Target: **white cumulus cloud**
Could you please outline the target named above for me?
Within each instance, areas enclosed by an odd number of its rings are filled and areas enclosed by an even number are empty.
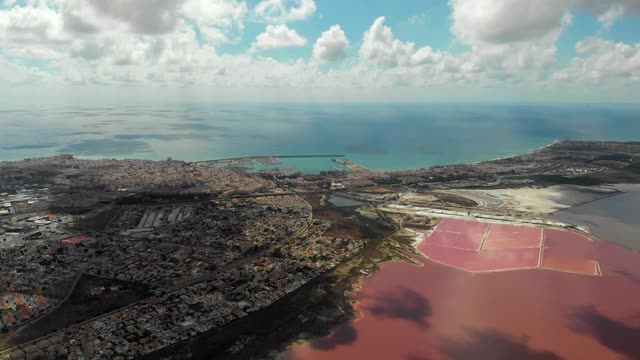
[[[131,32],[142,34],[159,34],[168,33],[174,30],[178,21],[178,12],[183,0],[111,0],[107,1],[99,0],[57,0],[63,10],[66,28],[72,31],[84,33],[108,29],[115,25],[122,26]]]
[[[418,49],[410,58],[412,65],[416,65],[435,64],[439,62],[443,59],[443,55],[440,52],[434,51],[431,47],[428,46]]]
[[[314,0],[260,0],[252,9],[245,0],[31,0],[12,2],[5,0],[0,7],[0,65],[0,88],[10,95],[15,88],[38,90],[40,84],[51,85],[51,89],[79,89],[84,86],[129,88],[135,86],[157,89],[216,88],[223,94],[233,87],[243,97],[246,89],[254,89],[259,97],[264,87],[277,87],[290,90],[289,94],[301,95],[300,89],[310,89],[332,95],[341,94],[359,96],[365,92],[392,95],[402,87],[410,95],[425,89],[433,89],[439,95],[446,86],[476,87],[484,97],[486,87],[506,89],[521,88],[546,90],[563,86],[570,90],[590,89],[595,95],[608,86],[623,89],[620,93],[630,99],[640,84],[640,44],[607,41],[599,37],[585,39],[576,45],[577,56],[567,65],[556,62],[558,39],[570,25],[572,14],[579,10],[590,14],[607,28],[623,17],[640,13],[640,1],[636,0],[448,0],[451,7],[451,34],[456,42],[466,46],[456,53],[438,48],[431,43],[429,28],[437,19],[429,19],[415,44],[397,36],[382,16],[374,20],[369,28],[361,28],[362,40],[357,57],[347,59],[338,66],[318,67],[322,63],[334,63],[346,58],[349,47],[354,45],[339,25],[334,25],[322,32],[308,51],[306,59],[277,60],[255,51],[306,45],[308,41],[288,23],[292,21],[312,18],[318,11]],[[218,44],[226,42],[241,44],[245,25],[251,21],[266,27],[244,53],[224,54]],[[420,19],[401,21],[405,26],[418,23]]]
[[[257,17],[265,20],[271,23],[284,23],[290,21],[296,21],[308,19],[316,12],[317,8],[314,0],[263,0],[258,3],[254,9],[254,12]]]
[[[626,15],[632,15],[640,13],[640,0],[538,0],[534,1],[526,0],[449,0],[453,22],[452,31],[458,39],[467,44],[476,44],[480,42],[491,43],[508,43],[540,39],[563,30],[570,21],[572,12],[579,9],[591,12],[597,16],[599,20],[605,27],[609,27],[619,18]]]
[[[64,32],[62,19],[58,13],[48,7],[27,7],[14,7],[0,12],[0,38],[5,41],[17,44],[30,45],[28,44],[39,43],[44,45],[51,44],[55,44],[69,39]]]
[[[381,16],[376,19],[368,30],[364,34],[363,41],[360,50],[360,57],[363,61],[382,66],[393,67],[408,63],[410,56],[415,52],[415,44],[410,42],[405,43],[395,38],[391,28],[385,25],[385,17]]]
[[[301,0],[299,6],[291,8],[288,15],[287,19],[292,21],[299,20],[304,20],[312,16],[316,12],[317,8],[316,4],[315,4],[314,0]]]
[[[349,41],[344,32],[339,25],[333,25],[326,31],[322,32],[321,36],[316,41],[313,48],[313,58],[316,62],[323,63],[329,63],[344,59],[346,55],[346,52],[349,46]]]
[[[572,5],[590,11],[597,15],[599,20],[605,27],[609,27],[618,19],[627,15],[636,15],[640,13],[640,1],[636,0],[574,0]]]
[[[286,25],[282,24],[280,25],[267,25],[265,32],[258,35],[254,44],[254,48],[265,49],[270,49],[288,47],[304,46],[308,40],[303,37],[294,29],[289,29]]]
[[[226,28],[234,26],[241,28],[244,26],[244,19],[248,11],[248,7],[245,1],[231,0],[186,0],[181,7],[181,12],[183,16],[194,21],[200,25],[205,26],[216,26]]]
[[[640,82],[640,43],[633,45],[626,44],[621,42],[608,41],[600,38],[595,37],[583,40],[577,43],[576,50],[584,56],[574,58],[570,64],[564,69],[557,71],[553,77],[556,80],[563,80],[581,83],[600,83],[612,81],[633,82]]]
[[[450,0],[450,5],[452,9],[453,32],[461,41],[468,44],[487,43],[506,43],[539,39],[567,25],[565,17],[570,15],[567,0],[538,0],[534,1],[522,0]]]

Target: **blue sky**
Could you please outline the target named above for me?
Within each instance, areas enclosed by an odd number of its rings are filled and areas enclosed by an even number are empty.
[[[402,0],[391,6],[388,1],[355,0],[343,1],[337,6],[334,0],[317,0],[318,11],[309,21],[297,23],[295,28],[302,35],[310,39],[316,38],[331,25],[339,24],[350,39],[354,39],[348,53],[355,56],[362,41],[362,34],[370,27],[373,20],[380,16],[385,16],[387,25],[391,27],[398,39],[414,42],[418,46],[429,45],[435,49],[452,51],[459,54],[468,47],[457,42],[451,32],[451,9],[447,1]],[[640,17],[636,16],[621,18],[608,29],[603,28],[596,16],[583,10],[578,10],[573,13],[572,24],[566,29],[558,43],[558,59],[560,63],[567,63],[576,55],[575,46],[578,41],[593,36],[599,36],[607,40],[632,44],[640,43]],[[264,30],[264,25],[256,23],[247,23],[245,35],[240,43],[226,46],[220,49],[231,52],[241,52],[248,48],[255,37]],[[307,48],[287,48],[269,53],[272,57],[284,60],[301,57],[308,58],[312,55]],[[257,4],[259,0],[251,0],[249,4]]]
[[[352,43],[349,54],[355,57],[362,41],[362,34],[370,27],[372,22],[379,16],[385,16],[389,25],[397,36],[404,41],[414,42],[418,45],[429,45],[435,48],[446,50],[455,45],[450,32],[450,10],[447,1],[426,1],[408,0],[402,1],[396,6],[389,6],[389,2],[381,1],[351,0],[341,2],[337,7],[335,1],[327,0],[317,0],[318,12],[308,21],[294,23],[296,30],[302,35],[310,39],[314,39],[333,24],[339,24]],[[245,36],[240,43],[223,48],[225,50],[240,52],[249,47],[254,38],[264,30],[264,25],[257,23],[248,23],[246,27]],[[268,54],[279,59],[308,58],[312,55],[308,48],[287,48],[280,51],[274,51]],[[247,2],[254,5],[259,4],[258,0]]]
[[[116,99],[128,93],[144,99],[176,98],[206,100],[205,94],[229,101],[397,101],[496,101],[637,102],[632,95],[640,80],[640,0],[614,0],[603,2],[588,0],[470,0],[417,1],[352,0],[340,2],[327,0],[116,0],[0,0],[0,95],[5,103],[25,101],[26,94],[41,93],[44,100],[81,96],[87,100]]]

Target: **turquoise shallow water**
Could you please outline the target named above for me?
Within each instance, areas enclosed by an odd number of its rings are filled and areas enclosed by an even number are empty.
[[[0,160],[17,160],[25,158],[67,153],[86,158],[129,158],[162,159],[169,157],[190,161],[258,155],[345,154],[350,159],[371,169],[409,169],[442,164],[477,161],[526,152],[561,138],[597,140],[640,140],[640,107],[587,106],[459,105],[452,104],[430,105],[207,105],[104,107],[58,107],[19,109],[0,109]],[[326,158],[318,159],[284,159],[282,167],[296,167],[307,172],[332,169],[336,164]]]
[[[324,170],[348,170],[345,166],[335,162],[331,158],[323,157],[317,158],[279,158],[280,164],[267,165],[261,164],[253,168],[258,171],[262,169],[278,168],[291,169],[297,169],[307,173],[317,173]]]

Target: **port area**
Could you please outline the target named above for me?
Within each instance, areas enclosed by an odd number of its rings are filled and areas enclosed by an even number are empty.
[[[308,155],[278,155],[256,156],[239,157],[219,159],[194,162],[194,164],[203,164],[212,165],[219,168],[223,168],[251,173],[258,173],[279,176],[298,176],[302,174],[317,174],[321,172],[334,171],[350,171],[349,167],[336,162],[336,159],[344,158],[347,155],[341,154],[312,154]]]
[[[330,172],[369,173],[371,170],[349,159],[343,154],[316,154],[314,155],[294,155],[252,156],[228,158],[195,162],[193,164],[207,164],[222,168],[280,176],[299,176],[303,174],[316,174]]]
[[[333,161],[338,163],[348,168],[353,171],[360,172],[367,172],[371,171],[369,169],[354,162],[348,159],[333,159]]]
[[[212,160],[198,161],[193,163],[211,163],[235,165],[240,165],[253,163],[254,161],[263,164],[280,164],[283,162],[279,159],[306,158],[342,158],[346,156],[342,154],[315,154],[313,155],[270,155],[254,156],[240,157],[228,158]]]

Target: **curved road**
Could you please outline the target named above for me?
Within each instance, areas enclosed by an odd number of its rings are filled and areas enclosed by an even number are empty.
[[[70,289],[64,298],[57,304],[53,307],[49,309],[41,316],[32,319],[25,323],[12,334],[5,339],[0,343],[0,349],[4,346],[17,336],[23,331],[28,328],[34,323],[48,316],[52,313],[57,309],[70,298],[74,291],[79,281],[84,274],[81,270],[76,276],[72,285]]]

